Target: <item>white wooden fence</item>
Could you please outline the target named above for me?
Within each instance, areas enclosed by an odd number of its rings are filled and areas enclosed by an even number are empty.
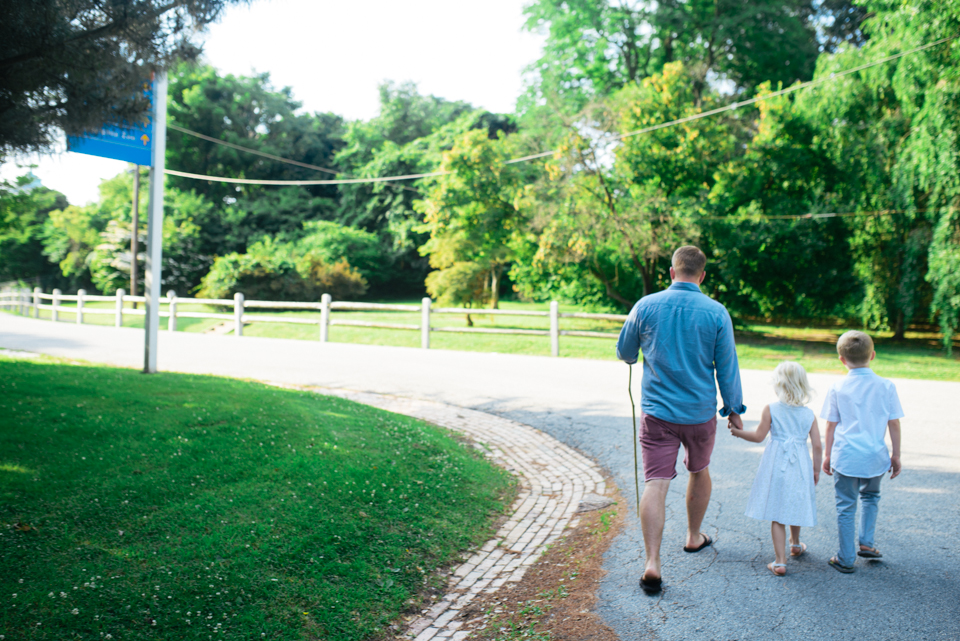
[[[334,301],[329,294],[324,294],[319,302],[290,302],[246,300],[242,293],[235,294],[233,299],[206,299],[179,297],[173,292],[168,292],[168,296],[160,301],[168,308],[158,313],[168,319],[168,331],[177,331],[177,318],[215,319],[233,322],[235,336],[242,337],[244,323],[283,323],[319,326],[320,342],[329,341],[329,326],[349,326],[414,331],[420,331],[422,348],[429,349],[431,332],[522,335],[550,337],[552,356],[559,356],[559,339],[563,336],[610,339],[618,337],[618,333],[560,329],[560,319],[569,318],[624,322],[626,315],[595,313],[560,313],[557,301],[551,301],[548,311],[532,311],[477,308],[432,308],[431,298],[423,298],[420,305],[388,304]],[[49,294],[35,288],[0,292],[0,308],[39,318],[40,310],[51,310],[51,321],[58,322],[63,314],[73,314],[76,323],[82,324],[87,315],[113,315],[115,327],[123,327],[123,315],[144,316],[145,310],[125,307],[125,303],[144,303],[145,297],[127,295],[122,288],[113,296],[89,295],[82,289],[74,295],[64,295],[58,288]],[[549,329],[492,328],[431,326],[432,314],[458,314],[541,317],[549,319]],[[334,311],[399,312],[420,312],[420,324],[372,322],[333,317]],[[248,309],[279,310],[317,310],[321,313],[320,320],[279,316],[249,314]],[[178,311],[178,305],[186,303],[230,307],[233,313]],[[113,309],[86,306],[90,302],[114,302]],[[77,302],[75,307],[62,307],[64,301]]]

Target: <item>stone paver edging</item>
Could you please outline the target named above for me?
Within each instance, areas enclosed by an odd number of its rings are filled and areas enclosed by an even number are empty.
[[[323,394],[335,396],[424,420],[463,434],[481,446],[488,457],[517,476],[520,486],[518,495],[510,509],[510,517],[491,539],[452,572],[446,593],[441,600],[408,626],[406,634],[417,641],[444,639],[464,640],[481,620],[464,621],[456,615],[479,594],[495,592],[507,583],[518,582],[546,548],[563,534],[564,529],[577,524],[577,507],[586,493],[604,494],[606,485],[598,466],[584,456],[550,436],[530,426],[482,412],[429,401],[334,389],[308,388]]]

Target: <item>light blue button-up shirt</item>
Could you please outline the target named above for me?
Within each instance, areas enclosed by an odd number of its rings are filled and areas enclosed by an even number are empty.
[[[724,402],[720,415],[725,417],[732,413],[741,414],[745,411],[731,319],[724,306],[703,294],[695,283],[674,282],[667,290],[641,298],[632,309],[620,333],[617,348],[617,357],[628,363],[636,363],[641,349],[643,354],[642,409],[644,413],[668,422],[686,425],[705,423],[717,412],[717,382]]]
[[[891,462],[885,439],[889,419],[901,419],[904,415],[894,383],[879,376],[869,366],[850,369],[846,377],[832,386],[824,400],[821,416],[824,420],[837,423],[830,459],[832,468],[844,476],[863,478],[871,478],[882,475],[890,469]]]

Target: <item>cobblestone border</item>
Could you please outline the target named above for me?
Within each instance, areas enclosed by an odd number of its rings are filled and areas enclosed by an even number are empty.
[[[460,611],[481,593],[493,593],[506,584],[518,582],[549,545],[561,536],[566,526],[575,527],[579,520],[576,515],[580,502],[587,493],[604,494],[606,487],[599,467],[593,462],[549,435],[527,425],[481,412],[435,402],[344,390],[313,388],[317,392],[346,399],[424,420],[464,434],[480,445],[491,460],[515,474],[520,484],[519,494],[510,509],[511,516],[491,539],[451,573],[446,595],[407,627],[406,635],[416,641],[448,639],[459,641],[466,638],[483,620],[465,621],[459,618]]]

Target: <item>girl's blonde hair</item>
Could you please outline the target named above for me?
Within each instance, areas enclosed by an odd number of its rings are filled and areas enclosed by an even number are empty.
[[[774,371],[773,380],[776,393],[781,402],[789,405],[798,406],[806,405],[811,399],[813,395],[813,390],[809,383],[805,369],[796,362],[786,361],[779,364]]]

